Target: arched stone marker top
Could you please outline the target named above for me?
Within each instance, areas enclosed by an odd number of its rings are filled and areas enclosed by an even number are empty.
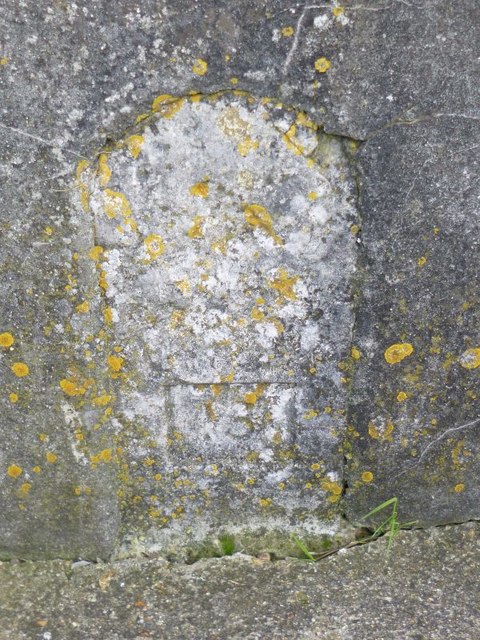
[[[136,367],[162,383],[278,382],[289,383],[310,379],[327,365],[350,321],[340,299],[338,286],[352,270],[352,241],[347,220],[353,218],[340,143],[323,135],[303,114],[239,97],[224,96],[214,101],[179,102],[166,108],[166,116],[142,134],[127,138],[125,146],[104,158],[92,200],[99,242],[106,251],[107,297],[116,334],[135,344]]]

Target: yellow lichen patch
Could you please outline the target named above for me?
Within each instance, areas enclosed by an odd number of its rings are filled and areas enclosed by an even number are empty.
[[[472,348],[468,349],[461,355],[460,359],[460,363],[463,368],[470,369],[474,369],[480,366],[480,348]]]
[[[207,415],[210,421],[215,422],[218,420],[217,415],[214,407],[213,400],[209,400],[204,403],[205,405]]]
[[[18,491],[19,497],[23,498],[27,496],[32,486],[30,482],[25,482],[20,485],[20,487]]]
[[[459,483],[455,485],[453,489],[455,493],[460,493],[464,491],[465,487],[466,486],[462,483]]]
[[[152,111],[155,112],[160,113],[161,116],[167,119],[172,119],[176,113],[180,110],[183,105],[184,101],[182,98],[176,98],[168,94],[163,94],[154,99],[152,106]]]
[[[245,393],[243,398],[246,405],[254,405],[265,390],[265,384],[258,384],[253,392],[249,392]]]
[[[315,409],[310,409],[304,413],[303,418],[306,420],[310,420],[318,416],[318,411],[314,410]]]
[[[112,355],[108,356],[107,361],[109,367],[111,371],[116,373],[120,372],[123,367],[124,363],[124,358],[123,358],[119,356]]]
[[[98,156],[98,166],[97,171],[99,178],[100,184],[103,188],[109,183],[111,176],[112,172],[108,164],[108,154],[103,153]]]
[[[0,347],[7,348],[11,346],[15,341],[15,340],[12,334],[8,332],[5,332],[0,334]]]
[[[10,393],[9,395],[9,399],[11,403],[15,404],[18,400],[19,399],[17,394],[15,393]]]
[[[190,187],[189,191],[192,196],[200,197],[205,198],[209,195],[209,186],[207,181],[203,181],[195,184]]]
[[[54,229],[52,227],[48,226],[43,229],[45,230],[43,230],[46,235],[50,237],[51,236],[53,235],[54,231]]]
[[[414,350],[413,346],[409,343],[396,343],[387,348],[384,353],[384,357],[387,363],[392,365],[400,362],[412,354]]]
[[[363,482],[368,483],[369,483],[373,480],[374,476],[372,472],[368,471],[366,471],[362,473],[361,477]]]
[[[420,268],[424,266],[426,264],[427,260],[427,259],[424,255],[417,260],[417,264]]]
[[[266,508],[272,505],[272,499],[270,498],[260,498],[259,500],[259,504],[262,508]]]
[[[148,255],[150,260],[154,260],[160,256],[164,253],[165,247],[163,240],[161,236],[157,234],[150,234],[145,238],[144,243],[144,248]]]
[[[59,383],[59,385],[65,394],[72,397],[83,395],[86,393],[86,389],[85,385],[81,383],[78,379],[74,378],[69,378],[67,379],[62,379]]]
[[[247,136],[237,144],[237,151],[242,157],[246,157],[252,151],[259,148],[259,143],[257,140],[253,140],[250,136]]]
[[[108,306],[106,307],[105,307],[103,312],[105,324],[110,325],[113,321],[113,312],[112,307]]]
[[[102,462],[105,463],[109,463],[112,459],[112,450],[113,449],[109,448],[103,450],[96,454],[90,456],[91,463],[95,466],[96,465]]]
[[[8,467],[7,471],[7,475],[12,478],[16,479],[17,478],[23,473],[23,469],[19,466],[16,464],[12,464]]]
[[[359,349],[355,347],[352,347],[351,350],[351,356],[353,360],[358,361],[360,358],[361,360],[361,353]]]
[[[107,394],[103,394],[92,399],[92,404],[96,406],[104,406],[108,405],[111,401],[112,400],[112,396]]]
[[[298,280],[298,276],[289,276],[286,270],[282,267],[280,267],[277,273],[277,277],[270,281],[269,280],[268,286],[273,289],[277,290],[283,298],[294,301],[297,300],[297,296],[295,292],[294,287]]]
[[[81,204],[84,211],[87,212],[90,210],[90,192],[88,186],[83,179],[83,174],[89,170],[89,164],[87,160],[81,160],[78,164],[76,170],[76,185],[79,191]]]
[[[332,12],[332,13],[334,17],[338,17],[342,15],[344,12],[344,7],[340,6],[333,7]]]
[[[318,199],[318,194],[316,191],[312,191],[307,194],[307,198],[311,201],[314,201]]]
[[[48,463],[53,464],[58,460],[58,456],[55,453],[51,452],[47,452],[46,455],[46,459]]]
[[[18,377],[24,377],[28,375],[29,373],[29,368],[27,364],[19,362],[15,362],[11,367],[12,372]]]
[[[305,148],[299,142],[296,138],[296,125],[293,124],[282,136],[282,140],[288,149],[295,155],[301,155],[305,153]]]
[[[291,26],[286,26],[281,29],[281,33],[283,37],[291,37],[295,33],[295,29]]]
[[[104,210],[107,216],[111,219],[121,216],[124,218],[129,218],[132,214],[131,208],[127,198],[123,193],[114,191],[108,188],[104,190],[105,198]]]
[[[322,489],[330,494],[326,500],[331,503],[335,503],[339,501],[342,493],[342,488],[338,482],[332,481],[328,479],[322,480],[320,485]]]
[[[98,262],[101,258],[104,250],[102,246],[96,245],[89,250],[88,256],[92,261]]]
[[[184,296],[188,296],[191,292],[191,286],[188,280],[180,280],[175,283],[176,287],[181,291]]]
[[[283,241],[273,230],[273,221],[270,215],[264,206],[253,204],[244,206],[244,212],[247,223],[254,227],[258,227],[272,237],[276,244],[282,245]]]
[[[203,238],[203,231],[202,226],[204,222],[205,218],[204,216],[196,215],[194,218],[193,223],[191,227],[187,232],[188,236],[193,239],[198,238]]]
[[[88,312],[89,310],[89,305],[88,301],[84,301],[76,306],[76,311],[77,313],[81,313],[83,314]]]
[[[194,65],[192,66],[192,70],[196,75],[200,75],[201,76],[205,75],[208,69],[208,64],[205,60],[198,58],[197,60],[196,58]]]
[[[140,135],[130,135],[126,140],[126,144],[129,152],[132,157],[136,159],[141,152],[144,142],[144,137]]]
[[[4,66],[8,64],[9,62],[9,58],[7,57],[4,57],[0,58],[0,66]]]
[[[331,62],[328,59],[324,57],[320,57],[315,61],[315,65],[314,65],[317,72],[322,73],[326,73],[331,66]]]
[[[396,399],[398,402],[402,402],[408,398],[408,397],[407,393],[401,391],[397,393]]]
[[[393,438],[394,425],[388,420],[381,426],[377,427],[372,421],[368,425],[368,433],[371,438],[376,439],[392,442]]]
[[[32,471],[37,474],[41,472],[41,470],[42,470],[40,466],[37,465],[32,468]]]
[[[265,316],[264,312],[259,309],[256,307],[254,307],[251,312],[251,318],[255,320],[256,321],[261,321]]]

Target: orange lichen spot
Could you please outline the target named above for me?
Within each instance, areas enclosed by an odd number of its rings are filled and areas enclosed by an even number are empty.
[[[393,436],[394,426],[388,419],[382,426],[378,427],[372,422],[369,422],[368,427],[368,432],[370,437],[374,439],[378,439],[390,442],[394,441],[393,440]]]
[[[466,486],[462,483],[459,483],[455,485],[453,490],[454,490],[455,493],[460,493],[464,491],[465,487]]]
[[[259,503],[262,508],[266,508],[272,505],[272,499],[270,498],[260,498],[259,501]]]
[[[109,463],[112,459],[112,449],[108,448],[110,449],[105,449],[96,454],[90,456],[91,464],[96,465],[102,462],[105,463]]]
[[[11,367],[12,372],[18,377],[24,377],[28,375],[30,370],[27,364],[19,362],[15,362]]]
[[[427,259],[424,255],[417,260],[417,264],[420,268],[424,266],[426,264],[427,260]]]
[[[165,245],[163,240],[161,236],[157,234],[150,234],[145,238],[144,243],[144,247],[148,255],[150,260],[154,260],[163,254],[165,249]]]
[[[84,314],[84,313],[88,313],[89,309],[89,305],[88,301],[83,301],[83,302],[77,305],[76,308],[76,312]]]
[[[37,474],[41,472],[41,470],[42,470],[40,466],[37,465],[32,468],[32,471]]]
[[[102,246],[97,245],[93,247],[89,250],[88,257],[93,261],[97,262],[101,259],[104,249]]]
[[[113,312],[111,306],[106,306],[103,312],[104,318],[105,323],[109,325],[113,322]]]
[[[246,157],[252,151],[259,148],[259,143],[257,140],[253,140],[250,136],[247,136],[237,144],[237,151],[242,157]]]
[[[18,400],[19,398],[17,394],[12,392],[12,393],[9,394],[9,399],[11,403],[15,404]]]
[[[0,334],[0,347],[7,348],[9,348],[15,341],[15,340],[12,334],[8,332],[5,332]]]
[[[332,13],[334,17],[338,17],[342,15],[344,12],[344,7],[340,6],[337,6],[332,8]]]
[[[468,369],[474,369],[480,366],[480,348],[471,348],[466,350],[461,356],[459,360],[462,367]]]
[[[370,471],[366,471],[362,473],[361,476],[363,482],[368,483],[372,482],[374,477],[373,473]]]
[[[342,491],[342,486],[337,482],[327,479],[322,480],[320,485],[322,489],[330,494],[326,500],[331,503],[335,503],[339,501],[341,497]]]
[[[351,350],[351,356],[353,360],[358,361],[360,358],[361,360],[361,353],[359,349],[355,347],[352,347]]]
[[[107,394],[103,394],[92,399],[92,404],[96,406],[104,406],[108,405],[111,401],[112,400],[112,396]]]
[[[396,399],[398,402],[402,402],[408,398],[408,397],[407,393],[401,391],[397,393]]]
[[[116,373],[120,372],[124,364],[124,358],[120,357],[121,356],[110,355],[107,359],[108,367],[109,365],[110,370]]]
[[[331,66],[331,62],[328,59],[324,57],[320,57],[315,61],[315,65],[314,65],[317,72],[322,73],[326,73]]]
[[[193,220],[193,224],[187,232],[188,236],[193,239],[198,238],[203,238],[203,231],[202,226],[204,222],[205,217],[198,215],[196,215]]]
[[[48,463],[53,464],[58,460],[58,456],[55,453],[51,452],[47,452],[46,455],[46,459]]]
[[[248,392],[244,394],[244,400],[245,404],[254,405],[257,401],[258,397],[256,393],[252,392]]]
[[[193,196],[205,198],[209,195],[209,186],[207,181],[202,181],[192,185],[189,189],[190,194]]]
[[[208,69],[208,64],[205,60],[198,58],[197,60],[196,58],[194,65],[192,66],[192,70],[196,75],[200,75],[201,76],[205,75]]]
[[[141,152],[144,142],[144,137],[140,135],[130,135],[126,140],[126,144],[129,152],[132,157],[136,159]]]
[[[19,466],[17,464],[13,464],[8,467],[7,471],[7,475],[12,478],[16,479],[17,478],[23,473],[23,469]]]
[[[310,420],[318,416],[318,411],[314,410],[315,409],[311,409],[304,413],[303,418],[304,419],[306,420]]]
[[[278,291],[282,297],[293,301],[297,300],[297,296],[294,290],[294,287],[298,280],[298,276],[289,276],[286,270],[282,267],[280,267],[277,273],[278,273],[277,277],[272,280],[268,283],[269,287]]]
[[[101,187],[105,187],[109,183],[111,176],[112,172],[108,164],[108,160],[109,158],[107,153],[101,153],[98,158],[98,166],[97,171],[99,178]]]
[[[291,26],[286,26],[281,29],[281,33],[283,37],[291,37],[295,33],[295,29]]]
[[[409,343],[396,343],[387,348],[384,353],[384,357],[387,363],[392,365],[400,362],[412,354],[414,350],[413,346]]]
[[[123,193],[114,191],[108,188],[104,190],[105,198],[104,210],[107,216],[111,219],[121,216],[124,218],[129,218],[132,214],[131,208],[127,198]]]
[[[78,379],[74,378],[70,378],[66,379],[62,379],[59,383],[59,385],[65,394],[71,397],[80,396],[86,394],[86,387],[80,383]]]
[[[271,237],[272,237],[276,244],[282,245],[283,241],[273,230],[273,221],[270,214],[268,212],[265,207],[257,204],[244,205],[244,213],[247,223],[254,227],[257,227],[261,229]]]
[[[155,112],[160,113],[161,116],[167,119],[171,119],[181,108],[183,104],[184,100],[181,98],[176,98],[171,95],[167,94],[163,94],[154,99],[152,106],[152,111]]]

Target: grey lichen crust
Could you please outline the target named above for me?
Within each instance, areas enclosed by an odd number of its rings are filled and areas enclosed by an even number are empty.
[[[269,100],[257,100],[241,93],[224,92],[205,97],[196,95],[186,99],[161,96],[153,102],[154,116],[141,116],[139,128],[101,155],[95,168],[82,163],[77,176],[77,208],[92,210],[98,243],[90,250],[98,262],[106,306],[104,311],[112,346],[108,362],[118,391],[116,419],[125,533],[147,532],[152,544],[182,535],[198,540],[222,527],[243,532],[264,526],[288,530],[299,521],[320,534],[333,516],[342,491],[342,455],[338,448],[345,434],[346,392],[350,337],[353,323],[349,285],[355,262],[354,185],[341,140],[326,135],[304,114]]]

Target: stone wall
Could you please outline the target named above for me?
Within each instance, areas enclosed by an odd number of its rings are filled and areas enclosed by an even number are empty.
[[[242,549],[288,550],[292,531],[319,547],[387,498],[398,497],[400,517],[423,526],[478,518],[478,374],[480,367],[478,248],[478,68],[474,47],[479,38],[480,12],[474,1],[408,0],[304,4],[282,1],[196,2],[27,0],[3,5],[0,58],[1,136],[0,370],[1,374],[0,545],[1,556],[91,558],[145,552],[179,556],[214,553],[227,535]]]

